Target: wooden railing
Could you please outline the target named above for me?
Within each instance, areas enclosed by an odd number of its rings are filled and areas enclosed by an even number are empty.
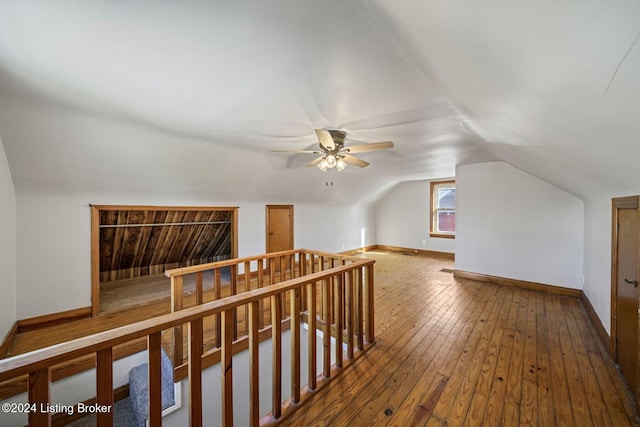
[[[188,306],[199,305],[207,301],[217,300],[253,289],[258,289],[311,273],[322,271],[339,266],[348,265],[361,259],[353,257],[317,251],[298,249],[180,268],[166,271],[165,275],[171,278],[171,311],[178,312]],[[176,369],[176,380],[186,376],[184,360],[188,354],[186,331],[181,325],[174,329],[172,346],[173,354],[172,360]],[[247,343],[250,307],[246,305],[233,310],[231,322],[233,343]],[[219,362],[215,350],[221,348],[221,337],[222,315],[218,313],[212,321],[205,350],[211,356],[206,359],[205,367]],[[259,330],[271,325],[269,301],[259,301],[258,316]],[[286,295],[282,294],[280,316],[281,320],[288,320],[291,313],[286,299]],[[307,306],[306,289],[301,289],[301,310],[306,312]],[[323,308],[326,303],[323,299],[317,298],[318,310],[324,322]],[[193,294],[185,295],[185,283],[193,290]],[[332,321],[334,312],[329,304],[328,318]],[[333,299],[334,290],[332,285],[328,293],[328,298]],[[285,328],[290,327],[287,321]]]
[[[28,400],[36,410],[29,412],[29,425],[51,425],[51,414],[37,410],[51,403],[51,366],[91,354],[97,354],[96,405],[113,406],[113,346],[143,337],[147,337],[149,364],[149,425],[156,426],[162,424],[161,388],[162,331],[174,331],[174,341],[179,342],[186,325],[188,350],[186,358],[180,351],[173,351],[173,357],[181,356],[189,381],[189,402],[190,426],[201,426],[203,418],[202,372],[212,354],[217,354],[221,365],[221,419],[213,422],[226,426],[233,425],[232,360],[241,339],[247,342],[250,365],[248,410],[250,425],[268,424],[278,420],[299,408],[302,402],[370,347],[374,343],[373,276],[373,260],[347,257],[315,251],[296,250],[175,270],[168,273],[172,280],[174,307],[181,307],[180,277],[212,270],[214,279],[218,277],[216,269],[243,263],[247,287],[244,292],[207,302],[202,289],[200,298],[196,295],[196,305],[151,319],[0,361],[0,382],[27,374],[29,378]],[[262,416],[259,412],[259,360],[258,343],[265,332],[272,337],[272,396],[271,413]],[[282,399],[282,334],[285,323],[289,325],[291,337],[291,398],[285,403]],[[301,326],[304,320],[308,325],[308,385],[301,385]],[[322,374],[317,375],[316,351],[317,347],[316,329],[322,330]],[[97,425],[113,425],[113,412],[97,413]],[[251,289],[251,261],[256,261],[255,282],[263,284]],[[243,308],[246,319],[243,330],[239,328],[238,313]],[[209,351],[205,351],[205,341],[217,343]],[[335,352],[335,364],[331,365],[331,351]],[[205,328],[212,318],[214,328]],[[267,305],[269,317],[263,320]],[[228,286],[233,286],[233,272]],[[332,350],[331,338],[336,341]],[[275,279],[279,274],[282,281]]]

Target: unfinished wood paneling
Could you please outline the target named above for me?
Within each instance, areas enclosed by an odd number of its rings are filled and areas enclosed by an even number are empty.
[[[237,207],[178,207],[138,206],[92,206],[92,313],[95,317],[99,313],[100,283],[133,278],[162,273],[168,269],[219,261],[235,257],[237,253]]]
[[[156,210],[100,210],[100,232],[100,278],[102,282],[143,276],[162,272],[167,269],[227,259],[233,256],[233,210],[190,210],[184,211],[176,209]]]

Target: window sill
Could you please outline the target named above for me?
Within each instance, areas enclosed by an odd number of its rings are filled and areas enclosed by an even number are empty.
[[[442,234],[430,233],[430,237],[437,238],[442,238],[455,239],[455,235],[449,234]]]

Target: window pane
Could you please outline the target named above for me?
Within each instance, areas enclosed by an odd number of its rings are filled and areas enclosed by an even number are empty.
[[[455,188],[439,188],[437,191],[437,208],[448,209],[455,209]]]
[[[455,212],[438,212],[437,217],[437,231],[440,232],[451,232],[451,233],[455,232]]]

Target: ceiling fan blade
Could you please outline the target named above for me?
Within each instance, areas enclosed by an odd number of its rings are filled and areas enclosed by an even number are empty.
[[[324,157],[322,156],[307,164],[306,167],[311,167],[315,166],[320,163],[323,159]]]
[[[369,163],[363,160],[353,156],[347,155],[343,155],[342,157],[344,161],[348,164],[353,165],[360,167],[365,167],[369,165]]]
[[[335,148],[335,144],[331,135],[328,130],[315,129],[315,132],[319,142],[321,146],[329,150],[334,150]]]
[[[379,142],[375,143],[363,144],[346,147],[341,151],[351,153],[358,153],[374,151],[378,150],[389,149],[394,147],[394,143],[390,141],[386,141],[384,142]]]
[[[323,152],[322,151],[312,150],[272,150],[272,152],[289,153],[296,153],[315,154],[323,154]]]

